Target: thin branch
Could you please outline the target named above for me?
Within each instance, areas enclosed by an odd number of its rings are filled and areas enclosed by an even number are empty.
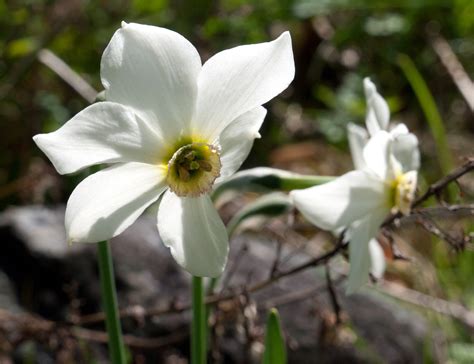
[[[463,66],[453,51],[446,39],[439,35],[432,39],[431,44],[435,52],[438,56],[451,77],[454,83],[457,87],[472,111],[474,111],[474,84],[465,70]]]
[[[452,182],[455,181],[464,175],[474,170],[474,157],[469,157],[465,163],[461,166],[457,168],[452,172],[447,175],[431,185],[429,187],[425,193],[414,201],[411,206],[412,210],[413,209],[418,206],[432,196],[437,195]],[[387,226],[391,224],[396,220],[404,216],[399,212],[394,214],[393,214],[386,219],[382,225],[383,226]]]
[[[463,165],[459,167],[449,174],[442,178],[438,181],[430,186],[427,191],[413,202],[412,208],[415,208],[430,197],[438,194],[450,183],[457,180],[464,175],[474,170],[474,157],[470,157]]]
[[[340,238],[338,244],[331,250],[318,257],[312,259],[305,263],[299,265],[286,271],[279,272],[272,277],[266,280],[256,283],[246,290],[251,293],[257,291],[266,287],[278,280],[292,275],[300,272],[309,268],[318,266],[324,264],[336,255],[345,248],[347,244],[342,241]],[[211,298],[208,303],[214,303],[220,300],[220,297]]]
[[[276,249],[275,256],[270,272],[270,277],[274,276],[277,272],[278,270],[281,257],[283,242],[280,240],[279,239],[276,243]]]
[[[323,283],[316,286],[314,286],[297,291],[291,291],[282,295],[276,297],[272,297],[267,300],[262,302],[263,308],[269,309],[273,307],[277,307],[305,300],[318,295],[321,294],[327,283]],[[334,280],[332,285],[337,286],[346,279],[346,275],[341,275]]]
[[[336,324],[340,324],[341,322],[341,306],[339,302],[332,278],[331,279],[330,267],[328,263],[326,263],[325,267],[326,283],[331,303],[333,307],[336,318]]]
[[[130,335],[124,335],[123,338],[126,345],[132,347],[142,349],[156,349],[162,347],[169,346],[183,341],[188,338],[189,334],[186,330],[181,332],[176,332],[163,337],[151,338],[141,337]],[[77,338],[102,343],[108,343],[108,334],[105,332],[77,327],[72,327],[71,333]]]
[[[420,209],[413,210],[410,215],[406,216],[402,216],[400,219],[400,225],[416,223],[421,216],[423,217],[427,216],[432,219],[442,219],[440,220],[459,219],[469,218],[474,216],[474,204],[468,204],[466,205],[452,205],[440,206],[428,207]]]
[[[40,49],[37,54],[38,60],[49,68],[61,78],[89,103],[93,103],[95,100],[97,95],[97,91],[75,71],[60,58],[58,56],[48,49]]]
[[[318,266],[324,264],[345,248],[347,244],[342,242],[342,236],[335,247],[331,250],[323,254],[297,266],[285,271],[278,272],[274,276],[256,283],[247,288],[243,287],[237,289],[230,293],[224,294],[218,294],[206,297],[205,304],[216,304],[220,302],[234,299],[245,293],[253,293],[267,287],[277,281],[284,278],[300,272],[309,268]],[[120,310],[119,315],[123,318],[136,316],[138,311],[142,317],[160,316],[166,314],[180,313],[189,310],[191,307],[189,302],[185,303],[173,303],[164,307],[145,309],[140,307],[134,306]],[[103,321],[105,318],[103,311],[92,314],[70,319],[75,324],[90,324]]]
[[[108,343],[108,333],[101,331],[88,329],[69,324],[59,323],[26,313],[18,314],[12,313],[4,309],[0,309],[0,331],[4,331],[8,334],[12,334],[13,340],[20,340],[26,338],[48,337],[52,333],[59,333],[79,339],[104,343]],[[142,349],[155,349],[161,347],[168,346],[184,340],[189,336],[188,331],[178,332],[180,331],[165,336],[154,338],[147,338],[130,335],[124,335],[124,341],[129,346]]]
[[[449,301],[428,295],[422,293],[403,286],[399,284],[386,281],[380,281],[379,287],[381,288],[381,291],[394,297],[404,301],[436,312],[445,315],[452,317],[462,322],[472,330],[474,330],[474,312],[469,310],[464,306],[458,303]]]
[[[417,223],[425,229],[425,230],[443,240],[447,242],[455,251],[459,252],[463,250],[465,243],[465,239],[457,239],[447,232],[442,229],[430,218],[426,216],[423,216],[418,219]]]

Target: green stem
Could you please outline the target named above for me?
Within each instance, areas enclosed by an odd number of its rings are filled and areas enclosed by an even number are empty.
[[[219,276],[210,279],[206,288],[205,292],[206,296],[211,296],[215,293],[215,289],[218,283],[221,276]],[[205,313],[206,317],[205,318],[206,322],[209,322],[209,318],[214,308],[212,305],[205,305]],[[207,325],[206,328],[206,343],[207,341],[208,343],[211,338],[212,331],[211,330],[211,326]]]
[[[192,319],[191,336],[191,364],[205,364],[207,359],[207,322],[206,317],[207,317],[204,300],[203,278],[199,277],[193,276],[192,281],[192,311],[193,315]]]
[[[109,352],[111,363],[116,364],[126,364],[125,348],[123,342],[120,320],[119,320],[117,300],[112,258],[108,241],[103,241],[98,243],[98,256],[103,308],[106,315],[106,326],[109,338],[108,342],[109,346]]]

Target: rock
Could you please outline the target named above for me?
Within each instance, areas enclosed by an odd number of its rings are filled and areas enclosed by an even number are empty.
[[[4,253],[0,258],[0,266],[15,284],[22,305],[30,310],[50,319],[66,320],[67,306],[73,295],[83,303],[80,308],[83,313],[97,312],[100,308],[100,291],[96,251],[96,244],[74,244],[70,246],[66,243],[64,224],[64,206],[52,209],[39,206],[10,208],[0,215],[0,237],[3,243]],[[169,250],[160,242],[155,222],[151,217],[144,216],[119,236],[111,240],[111,244],[118,291],[122,305],[127,306],[139,304],[146,307],[158,304],[162,300],[168,302],[171,297],[178,297],[180,293],[188,294],[189,276],[170,257]]]
[[[8,276],[14,284],[20,304],[28,310],[39,314],[47,318],[65,320],[72,295],[78,294],[87,301],[86,308],[93,310],[97,309],[98,286],[95,271],[92,246],[84,245],[76,245],[69,248],[65,242],[64,217],[64,207],[56,209],[49,209],[39,206],[11,208],[0,215],[0,238],[3,243],[3,253],[0,257],[0,267]],[[68,288],[75,282],[89,283],[77,285],[80,292],[69,292]]]
[[[372,292],[365,294],[355,294],[344,299],[344,305],[349,314],[354,325],[361,336],[370,344],[372,349],[387,363],[423,363],[423,347],[428,334],[428,327],[426,322],[418,315],[405,309],[383,297]]]

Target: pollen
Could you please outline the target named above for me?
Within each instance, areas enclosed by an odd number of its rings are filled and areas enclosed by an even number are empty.
[[[171,191],[182,197],[196,197],[210,191],[215,180],[220,174],[221,165],[219,151],[214,146],[204,143],[192,143],[182,146],[174,152],[168,163],[167,182]]]
[[[417,180],[417,171],[411,171],[406,173],[398,175],[393,182],[393,188],[394,196],[392,212],[400,212],[405,215],[407,215],[410,213],[411,205],[414,199],[416,190]]]

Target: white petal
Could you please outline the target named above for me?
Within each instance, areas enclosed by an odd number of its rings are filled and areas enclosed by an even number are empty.
[[[222,166],[220,176],[216,183],[218,183],[232,175],[236,172],[247,157],[253,145],[254,139],[260,138],[259,130],[264,120],[267,110],[262,107],[258,107],[241,115],[228,126],[224,130],[220,136],[218,142],[221,148],[221,152],[220,157]]]
[[[364,87],[367,103],[367,108],[368,108],[366,121],[368,130],[371,135],[374,135],[377,131],[382,130],[387,130],[389,122],[390,117],[390,113],[388,105],[385,100],[377,91],[376,87],[369,78],[364,78]]]
[[[369,243],[369,250],[371,265],[371,272],[374,277],[378,279],[382,278],[384,274],[386,266],[386,262],[384,252],[382,248],[376,239],[371,239]]]
[[[216,277],[221,274],[226,264],[228,252],[228,236],[224,225],[208,195],[202,195],[196,198],[181,198],[167,190],[160,203],[158,213],[158,230],[165,245],[169,247],[174,258],[181,266],[195,276]]]
[[[349,123],[347,127],[348,129],[348,137],[349,145],[353,162],[355,169],[362,169],[366,167],[365,161],[363,157],[363,150],[368,141],[368,136],[367,131],[363,128],[353,123]]]
[[[271,42],[237,47],[218,53],[207,61],[203,66],[199,79],[199,89],[195,122],[195,130],[205,138],[213,139],[217,138],[227,125],[239,116],[265,103],[283,91],[294,78],[294,63],[290,36],[287,31],[277,39]]]
[[[392,128],[391,128],[389,132],[392,137],[395,138],[401,135],[409,134],[409,131],[406,125],[402,123],[398,124],[397,124]]]
[[[370,138],[363,151],[364,160],[367,168],[377,175],[380,179],[385,180],[392,178],[393,171],[391,165],[391,151],[392,139],[389,133],[384,131],[380,131]]]
[[[302,190],[294,190],[290,194],[297,209],[311,222],[320,228],[332,231],[346,226],[355,221],[360,219],[376,208],[383,207],[389,209],[388,204],[388,189],[383,182],[365,171],[352,171],[328,183]]]
[[[57,131],[50,133],[37,135],[32,138],[38,146],[49,158],[59,173],[63,174],[75,172],[83,168],[100,163],[127,162],[134,161],[148,163],[155,163],[159,157],[159,146],[163,144],[161,137],[152,130],[138,117],[129,109],[119,104],[110,102],[99,102],[88,107],[76,115]]]
[[[174,138],[182,132],[188,132],[195,105],[197,89],[197,81],[201,66],[200,56],[192,44],[179,34],[170,30],[158,27],[131,23],[124,26],[115,32],[102,57],[101,68],[101,78],[106,91],[107,100],[114,101],[132,107],[145,121],[149,122],[162,134],[166,135],[170,138]]]
[[[366,117],[366,126],[370,136],[374,136],[377,133],[382,130],[378,122],[375,114],[373,110],[369,106],[368,109]]]
[[[367,282],[369,273],[371,266],[371,258],[369,252],[369,241],[376,236],[377,233],[381,224],[387,215],[389,211],[385,209],[378,209],[362,219],[356,222],[348,229],[349,245],[350,270],[347,288],[347,294],[351,294]]]
[[[397,136],[392,144],[392,151],[394,156],[401,165],[404,173],[411,170],[418,170],[420,166],[420,154],[418,146],[418,140],[416,136],[412,133],[408,133]]]
[[[156,200],[166,187],[164,182],[165,174],[163,169],[159,167],[140,163],[128,163],[113,166],[98,172],[88,177],[79,184],[71,195],[67,204],[65,222],[69,242],[96,242],[109,239],[121,233],[136,220],[147,207]]]

